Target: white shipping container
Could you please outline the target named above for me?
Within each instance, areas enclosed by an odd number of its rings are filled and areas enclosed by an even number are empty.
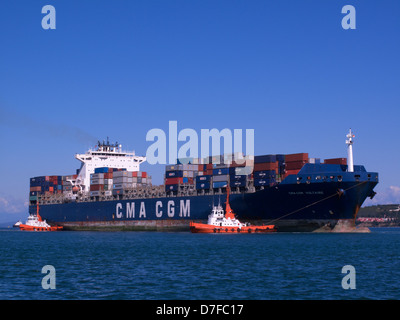
[[[131,183],[133,182],[133,178],[131,177],[116,177],[118,178],[114,178],[113,181],[114,184],[123,183]]]
[[[104,179],[91,179],[90,182],[91,186],[92,185],[104,184]]]
[[[113,172],[113,177],[114,179],[118,177],[132,177],[132,172],[128,171],[115,171],[117,172]]]
[[[228,181],[229,176],[227,175],[216,175],[218,176],[213,176],[213,182],[217,182]]]
[[[183,165],[181,164],[179,165],[167,165],[166,167],[166,171],[172,171],[179,170],[183,170]]]
[[[93,179],[104,179],[104,173],[92,173],[94,174],[90,174],[90,178]]]
[[[250,175],[253,171],[253,167],[247,166],[245,167],[236,167],[235,170],[235,175]]]

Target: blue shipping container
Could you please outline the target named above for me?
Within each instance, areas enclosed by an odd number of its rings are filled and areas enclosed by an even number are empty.
[[[254,171],[254,178],[274,178],[276,177],[276,173],[275,170],[265,170],[263,171]]]
[[[168,178],[173,177],[182,177],[183,175],[183,171],[179,170],[175,170],[171,171],[167,171],[166,173],[166,177]]]
[[[246,186],[246,182],[245,180],[243,181],[238,180],[232,181],[231,179],[230,184],[230,186],[233,187],[244,187]]]
[[[270,184],[275,182],[277,180],[273,179],[266,179],[260,178],[262,179],[255,179],[254,182],[254,186],[263,186],[270,185]]]
[[[269,181],[268,183],[266,179],[255,179],[254,182],[254,186],[262,186],[269,185]]]
[[[178,184],[174,184],[172,185],[166,185],[165,188],[166,191],[177,191],[178,189],[179,184],[178,186]]]
[[[230,180],[233,181],[246,181],[247,176],[245,175],[236,175],[232,174],[234,175],[230,175]]]
[[[276,161],[278,161],[280,163],[284,163],[285,161],[285,155],[281,154],[277,154],[276,157]]]
[[[93,172],[98,173],[108,173],[109,168],[107,167],[102,167],[98,168],[95,168],[95,171]]]
[[[211,176],[209,175],[205,175],[201,176],[197,176],[196,178],[196,182],[205,182],[205,181],[209,182],[211,180]]]
[[[227,186],[227,182],[223,181],[221,182],[213,182],[213,188],[220,188],[225,187]]]
[[[202,182],[197,182],[196,185],[196,189],[210,189],[210,182],[204,182],[200,181]]]
[[[255,156],[254,159],[254,163],[273,163],[277,161],[276,159],[276,155],[263,155],[259,156]]]
[[[213,175],[225,175],[229,174],[229,168],[216,168],[218,169],[213,169]]]

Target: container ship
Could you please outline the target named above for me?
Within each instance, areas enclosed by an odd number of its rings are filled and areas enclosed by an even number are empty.
[[[165,165],[164,185],[153,185],[151,176],[146,172],[140,170],[140,165],[147,159],[132,152],[124,152],[120,144],[104,141],[83,154],[76,154],[75,158],[82,163],[76,174],[64,176],[41,176],[30,178],[29,212],[34,215],[39,205],[41,217],[51,224],[63,226],[64,230],[189,230],[190,222],[205,223],[214,203],[226,201],[227,187],[230,192],[230,204],[238,219],[255,225],[274,224],[278,231],[300,232],[321,231],[352,231],[355,227],[357,212],[367,197],[374,198],[374,188],[378,182],[378,173],[366,171],[365,166],[353,164],[353,135],[351,131],[345,136],[349,157],[329,159],[310,158],[308,153],[283,154],[270,154],[254,156],[235,154],[228,156],[214,156],[203,159],[179,159],[175,165]]]

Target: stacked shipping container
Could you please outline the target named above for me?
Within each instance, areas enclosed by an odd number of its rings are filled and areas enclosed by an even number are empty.
[[[230,184],[231,187],[246,187],[248,178],[252,171],[253,163],[251,160],[251,168],[246,168],[250,163],[249,159],[242,163],[237,163],[234,161],[229,165],[223,163],[225,159],[221,156],[214,156],[207,159],[207,161],[220,162],[219,164],[214,164],[210,163],[206,164],[198,164],[204,161],[201,159],[190,159],[189,162],[193,164],[182,164],[166,166],[165,181],[165,189],[167,192],[172,191],[177,191],[182,186],[194,185],[197,190],[206,190],[224,188]]]
[[[77,175],[72,175],[70,176],[42,176],[34,177],[30,179],[30,201],[36,201],[38,195],[44,195],[61,194],[64,192],[72,191],[72,186],[69,180],[76,179]]]
[[[347,158],[333,158],[331,159],[325,159],[324,162],[326,164],[334,164],[347,165]]]
[[[293,174],[297,174],[304,165],[304,164],[308,163],[308,153],[297,153],[295,154],[289,154],[285,156],[285,166],[286,172],[285,176],[291,175]]]
[[[254,187],[267,186],[275,184],[277,180],[277,176],[279,176],[281,167],[284,163],[284,155],[264,155],[260,156],[254,156],[254,170],[253,174],[254,182]]]
[[[213,156],[206,160],[210,161],[214,161],[218,160],[221,164],[174,165],[166,167],[165,181],[166,191],[177,191],[180,186],[194,183],[197,190],[206,190],[224,188],[228,186],[243,188],[247,186],[249,181],[253,181],[255,187],[271,186],[281,181],[289,175],[297,174],[306,163],[320,163],[320,159],[314,158],[308,159],[308,153],[297,153],[295,154],[280,154],[255,156],[253,159],[247,158],[242,162],[234,158],[230,164],[224,164],[224,158],[221,156]],[[184,177],[189,174],[185,170],[193,174],[194,180],[185,180]],[[200,163],[203,159],[190,159],[190,163]]]
[[[151,178],[146,172],[138,171],[127,171],[124,169],[120,169],[104,167],[105,168],[96,168],[94,174],[91,174],[90,181],[90,196],[100,196],[104,190],[104,195],[107,196],[122,194],[126,189],[130,189],[135,188],[140,186],[144,186],[151,185]]]
[[[118,194],[123,190],[129,188],[133,188],[138,186],[151,185],[151,177],[145,172],[129,172],[123,169],[119,169],[104,167],[100,168],[96,168],[94,173],[90,175],[90,187],[89,192],[90,196],[98,196],[103,193],[107,196]],[[30,179],[30,201],[36,201],[38,195],[68,194],[80,189],[76,187],[74,188],[71,181],[76,179],[78,175],[70,175],[66,176],[43,176],[35,177]]]
[[[224,164],[224,156],[218,156],[209,157],[206,162],[221,162],[217,164],[201,164],[204,159],[185,159],[187,164],[179,164],[166,166],[165,179],[165,191],[178,191],[181,186],[192,186],[199,190],[209,190],[229,187],[236,188],[245,188],[252,180],[256,188],[273,185],[290,175],[297,174],[306,163],[320,164],[320,158],[308,158],[308,153],[291,154],[263,155],[253,157],[235,158],[228,164]],[[142,186],[151,185],[151,177],[145,172],[138,171],[134,172],[113,168],[104,167],[95,169],[95,173],[90,175],[90,196],[98,196],[102,194],[108,196],[122,194],[124,190]],[[73,188],[71,181],[77,179],[77,175],[67,176],[43,176],[30,178],[30,201],[36,201],[38,195],[46,195],[68,193],[79,190]],[[336,158],[334,159],[325,159],[324,163],[347,165],[347,158]]]
[[[175,165],[166,165],[165,182],[165,191],[177,191],[179,188],[179,186],[192,186],[195,182],[195,178],[200,170],[203,170],[203,165],[193,164],[179,164]]]

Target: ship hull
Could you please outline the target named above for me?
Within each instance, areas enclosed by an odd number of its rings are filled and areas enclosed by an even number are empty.
[[[360,181],[317,183],[284,183],[251,193],[231,193],[230,198],[230,204],[238,219],[255,225],[274,224],[279,232],[286,231],[305,232],[326,230],[333,231],[338,224],[353,227],[358,210],[367,197],[372,194],[377,181]],[[215,195],[180,196],[107,201],[77,202],[58,204],[47,204],[40,207],[40,215],[49,222],[63,226],[64,229],[83,230],[175,230],[189,231],[190,222],[205,223],[214,203],[220,202],[224,204],[227,194]],[[30,206],[30,212],[36,212],[36,206]]]

